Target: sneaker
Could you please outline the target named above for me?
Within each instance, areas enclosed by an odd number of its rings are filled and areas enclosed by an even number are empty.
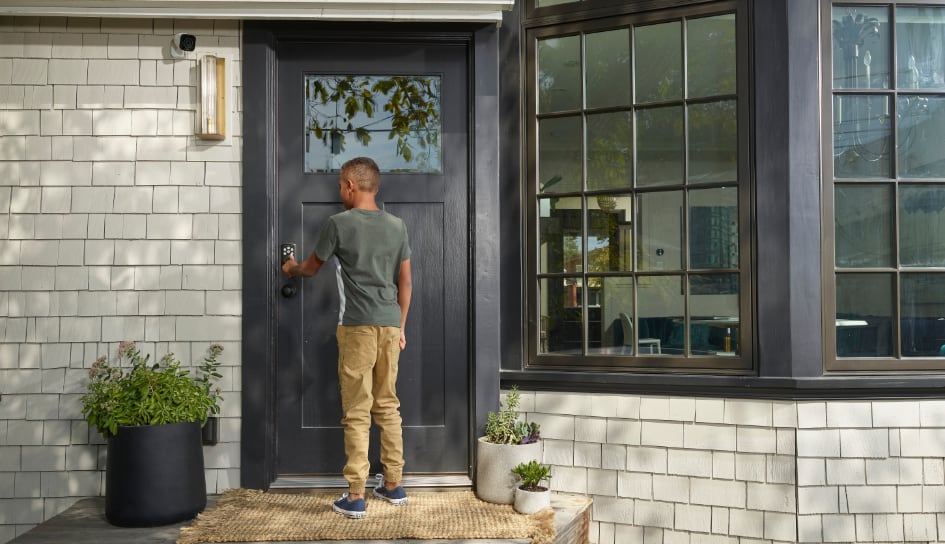
[[[407,496],[403,487],[399,486],[392,490],[388,490],[385,485],[385,480],[383,474],[377,474],[378,484],[373,490],[374,497],[384,500],[394,505],[404,505],[407,501]]]
[[[332,510],[337,513],[353,519],[362,519],[366,517],[366,513],[365,502],[363,498],[352,500],[348,499],[349,495],[346,491],[341,497],[333,503]]]

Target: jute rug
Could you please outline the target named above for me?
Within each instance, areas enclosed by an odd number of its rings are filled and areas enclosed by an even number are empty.
[[[550,509],[528,516],[516,513],[511,505],[498,505],[479,501],[471,491],[410,493],[407,506],[394,506],[380,500],[368,500],[367,518],[359,520],[348,519],[331,511],[331,505],[338,494],[314,493],[277,493],[242,489],[226,490],[214,508],[199,515],[190,526],[182,528],[178,544],[192,544],[216,542],[425,539],[516,539],[531,538],[533,544],[551,544],[555,538],[554,513]]]

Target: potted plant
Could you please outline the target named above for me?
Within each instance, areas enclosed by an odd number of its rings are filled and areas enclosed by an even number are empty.
[[[499,413],[489,411],[485,428],[485,436],[479,438],[477,445],[476,484],[476,495],[483,501],[502,504],[513,504],[516,481],[512,469],[521,463],[541,457],[542,450],[539,425],[535,422],[527,423],[519,420],[518,408],[520,401],[520,395],[517,388],[513,386],[506,396],[504,408],[500,406]]]
[[[550,491],[548,487],[542,486],[541,482],[550,479],[550,466],[544,465],[533,459],[526,463],[521,463],[511,470],[520,477],[520,484],[515,488],[514,509],[518,512],[524,514],[532,514],[550,507]]]
[[[106,517],[111,524],[122,526],[155,526],[173,523],[192,518],[206,507],[206,488],[200,428],[210,414],[219,414],[221,391],[211,383],[219,377],[217,358],[224,348],[217,344],[212,344],[194,376],[170,352],[154,365],[149,363],[150,355],[143,355],[133,342],[123,342],[119,347],[115,366],[110,365],[106,356],[98,357],[89,370],[90,381],[81,401],[86,419],[108,441],[106,467]]]

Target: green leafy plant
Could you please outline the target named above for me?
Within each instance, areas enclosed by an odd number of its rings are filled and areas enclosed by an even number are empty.
[[[115,366],[110,365],[106,356],[98,357],[89,370],[90,379],[86,393],[81,397],[82,411],[90,425],[94,426],[103,437],[107,438],[117,433],[119,426],[136,426],[199,421],[205,423],[209,415],[220,413],[221,389],[213,385],[213,381],[220,378],[218,357],[224,348],[218,344],[209,345],[206,356],[193,377],[171,353],[164,355],[158,363],[149,364],[150,355],[142,355],[133,342],[123,342],[119,347]],[[131,364],[123,367],[121,363],[125,359]]]
[[[485,428],[485,437],[488,442],[499,444],[525,444],[540,441],[540,425],[534,422],[530,423],[518,421],[519,416],[518,407],[520,403],[520,394],[514,385],[506,396],[505,407],[500,409],[498,413],[490,411],[487,416],[487,420]]]
[[[519,487],[528,491],[544,490],[547,489],[539,485],[542,481],[550,479],[551,467],[540,463],[536,460],[532,460],[527,463],[521,463],[512,469],[512,472],[522,478]]]

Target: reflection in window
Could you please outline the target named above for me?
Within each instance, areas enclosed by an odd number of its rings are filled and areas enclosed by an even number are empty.
[[[307,75],[304,79],[305,112],[304,139],[304,164],[306,173],[337,172],[345,161],[358,156],[372,156],[384,172],[438,173],[442,171],[441,156],[441,77],[435,76]]]

